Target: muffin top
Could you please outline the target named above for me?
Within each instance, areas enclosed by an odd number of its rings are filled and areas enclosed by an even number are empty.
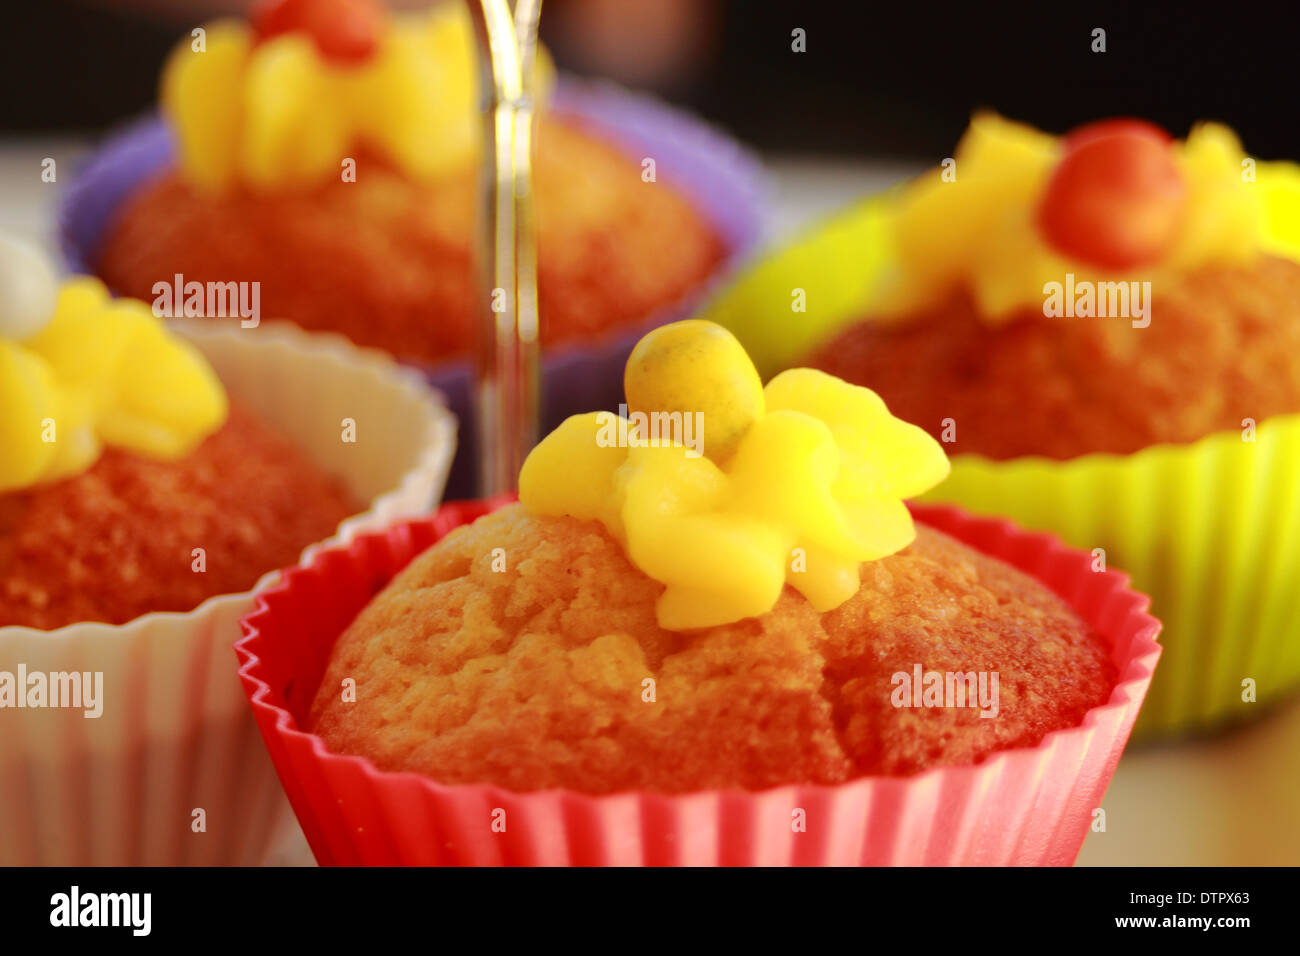
[[[244,276],[259,281],[262,313],[285,316],[306,329],[340,332],[359,345],[380,348],[396,356],[433,364],[470,354],[479,293],[473,265],[477,168],[462,166],[431,181],[414,181],[376,153],[358,153],[356,182],[333,181],[269,193],[238,189],[215,193],[196,189],[178,170],[167,171],[131,195],[107,231],[95,264],[97,274],[122,293],[150,300],[155,282],[181,272],[190,281],[212,282]],[[712,274],[727,252],[724,241],[712,224],[672,182],[643,183],[639,168],[623,152],[567,118],[548,114],[539,119],[534,170],[538,239],[538,287],[544,345],[590,340],[677,301]]]
[[[88,470],[56,481],[0,495],[0,624],[50,629],[88,620],[119,624],[153,611],[189,611],[211,596],[246,591],[266,572],[296,562],[304,546],[331,536],[342,520],[362,509],[351,494],[293,445],[236,403],[223,427],[183,458],[168,461],[110,447]],[[196,548],[203,549],[201,569],[197,564]]]
[[[941,447],[919,429],[893,418],[876,395],[808,369],[784,372],[765,387],[736,339],[711,322],[687,321],[662,327],[645,336],[628,359],[622,412],[573,416],[529,455],[520,477],[520,502],[455,531],[417,558],[362,611],[335,645],[309,715],[310,726],[334,751],[367,755],[383,770],[414,770],[444,782],[490,782],[517,789],[566,787],[597,794],[632,788],[673,792],[710,787],[757,788],[795,782],[835,783],[862,774],[906,775],[937,765],[974,762],[1001,748],[1032,744],[1106,700],[1116,676],[1106,647],[1059,599],[1029,577],[927,528],[916,529],[902,499],[930,488],[948,473]]]
[[[944,440],[950,453],[974,452],[997,459],[1037,454],[1061,460],[1092,452],[1128,454],[1158,443],[1194,441],[1217,431],[1242,429],[1244,420],[1300,412],[1300,263],[1269,255],[1254,263],[1203,267],[1153,297],[1151,326],[1135,329],[1127,322],[1081,318],[1050,323],[1030,310],[995,326],[985,321],[974,301],[964,292],[901,323],[861,322],[842,330],[807,358],[809,365],[879,392],[896,414]]]
[[[462,3],[442,3],[427,11],[387,13],[377,1],[350,3],[345,18],[329,2],[272,0],[245,21],[216,21],[176,46],[163,73],[160,101],[175,147],[175,162],[129,195],[92,255],[96,272],[118,292],[148,300],[156,283],[178,274],[201,283],[247,279],[259,282],[262,308],[306,328],[340,332],[359,345],[380,348],[399,358],[433,364],[468,356],[481,303],[474,258],[482,131],[478,58],[470,16]],[[673,181],[673,169],[647,182],[640,158],[612,144],[608,134],[546,109],[555,74],[548,54],[537,49],[530,97],[538,110],[533,172],[537,238],[538,295],[544,345],[589,341],[676,303],[715,272],[728,250],[716,226]]]
[[[420,772],[443,782],[488,782],[519,790],[565,787],[591,793],[638,789],[678,792],[711,787],[757,788],[799,782],[832,783],[867,774],[906,775],[936,766],[974,762],[1002,748],[1034,745],[1049,731],[1078,724],[1087,710],[1106,702],[1116,676],[1106,648],[1062,601],[1030,577],[922,525],[913,544],[892,556],[861,564],[861,587],[846,603],[821,615],[790,586],[767,614],[688,633],[658,626],[655,608],[664,587],[632,566],[618,543],[599,522],[530,514],[517,504],[458,529],[417,558],[361,613],[336,644],[312,708],[310,726],[333,751],[366,755],[382,770]],[[895,707],[899,673],[913,676],[916,666],[939,673],[998,672],[997,716],[985,719],[977,707]],[[355,702],[345,701],[341,688],[348,677],[356,681]]]
[[[231,407],[222,384],[202,353],[163,324],[142,301],[112,298],[97,279],[78,278],[57,284],[47,263],[35,250],[0,236],[0,624],[50,629],[85,621],[119,624],[151,611],[188,611],[210,596],[247,590],[265,573],[295,560],[304,546],[331,535],[342,519],[359,510],[351,495],[245,409]]]

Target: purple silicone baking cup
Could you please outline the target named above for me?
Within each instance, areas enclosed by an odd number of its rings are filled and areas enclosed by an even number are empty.
[[[639,321],[598,338],[548,351],[543,364],[543,432],[553,428],[570,415],[598,409],[614,409],[622,399],[622,369],[634,343],[650,328],[686,317],[753,251],[761,236],[765,188],[761,167],[755,156],[720,130],[659,100],[603,82],[563,78],[558,84],[552,110],[584,124],[637,161],[653,156],[657,176],[684,192],[726,243],[727,255],[711,276],[683,297]],[[68,271],[93,274],[100,240],[126,197],[172,161],[173,145],[169,131],[158,117],[149,115],[112,136],[88,159],[64,195],[59,214],[59,240]],[[450,498],[472,497],[476,492],[477,437],[472,406],[472,375],[468,361],[454,361],[422,369],[432,385],[446,393],[448,405],[461,422],[457,456],[446,488]]]

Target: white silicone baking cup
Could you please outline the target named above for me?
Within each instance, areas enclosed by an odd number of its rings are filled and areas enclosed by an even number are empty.
[[[213,597],[188,613],[151,613],[119,626],[85,622],[50,631],[0,625],[0,670],[103,672],[103,716],[88,719],[80,709],[0,708],[0,865],[133,865],[258,864],[289,810],[241,689],[231,644],[240,637],[238,619],[253,609],[252,595],[276,580],[273,569],[248,592]],[[231,394],[268,424],[291,438],[328,473],[338,476],[370,508],[342,522],[332,538],[304,549],[304,561],[320,547],[427,512],[439,502],[456,445],[456,423],[437,391],[378,351],[355,348],[339,335],[305,333],[285,323],[265,323],[249,330],[226,322],[179,320],[173,326],[205,354]],[[356,442],[342,441],[344,418],[355,420]]]

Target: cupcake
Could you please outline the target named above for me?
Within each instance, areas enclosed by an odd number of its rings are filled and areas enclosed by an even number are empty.
[[[164,67],[160,100],[175,156],[146,129],[109,148],[67,207],[74,268],[88,268],[119,292],[148,300],[176,275],[198,282],[257,279],[264,308],[310,330],[330,330],[438,372],[435,384],[449,390],[458,415],[469,413],[468,359],[483,299],[473,261],[481,136],[474,41],[467,11],[455,3],[412,14],[387,14],[379,3],[357,3],[348,21],[317,17],[320,0],[263,3],[248,21],[209,24],[199,53],[188,37]],[[537,123],[534,168],[538,249],[538,289],[543,345],[549,354],[618,346],[616,356],[574,383],[570,367],[548,379],[548,407],[559,422],[580,385],[588,402],[616,396],[617,372],[639,329],[675,310],[748,245],[757,220],[753,166],[719,135],[627,95],[573,83],[555,93],[553,70],[544,52],[538,59],[536,84],[545,102]]]
[[[455,426],[429,389],[376,355],[270,323],[257,329],[164,324],[140,301],[115,298],[95,279],[75,278],[60,285],[35,251],[6,239],[0,243],[0,734],[0,773],[17,784],[0,793],[0,864],[94,865],[258,862],[283,805],[224,657],[255,586],[318,543],[428,508],[438,498],[452,452]]]
[[[767,373],[804,363],[877,391],[895,413],[945,442],[954,456],[952,477],[932,495],[1049,530],[1131,571],[1166,624],[1168,655],[1138,730],[1169,731],[1211,727],[1250,715],[1300,683],[1300,598],[1290,583],[1300,574],[1300,537],[1294,533],[1300,454],[1300,173],[1293,164],[1256,162],[1220,124],[1201,124],[1182,142],[1139,120],[1104,120],[1057,138],[985,113],[974,118],[953,159],[894,193],[856,208],[751,271],[708,312],[765,355]],[[794,334],[777,331],[794,286],[802,287],[809,309]]]
[[[519,501],[450,506],[434,517],[322,553],[263,595],[240,643],[241,674],[274,760],[319,861],[349,863],[1067,863],[1073,860],[1129,731],[1158,653],[1155,622],[1115,572],[1092,572],[1087,555],[949,510],[922,511],[919,528],[902,500],[934,486],[949,470],[939,442],[892,416],[876,394],[812,369],[789,370],[764,386],[737,340],[711,322],[687,321],[650,332],[628,358],[623,412],[572,416],[533,451],[521,471]]]

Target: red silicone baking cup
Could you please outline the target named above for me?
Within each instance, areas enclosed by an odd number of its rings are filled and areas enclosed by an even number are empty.
[[[236,644],[242,683],[291,804],[319,863],[329,865],[1066,865],[1074,861],[1132,728],[1160,653],[1158,621],[1146,612],[1150,599],[1129,587],[1127,575],[1094,569],[1091,554],[1066,548],[1050,535],[1024,532],[1005,520],[974,517],[952,507],[915,506],[916,519],[1029,573],[1060,595],[1108,643],[1119,677],[1108,703],[1088,711],[1081,725],[1051,733],[1036,747],[1004,750],[976,765],[938,768],[907,778],[864,777],[839,785],[792,785],[760,791],[714,790],[672,795],[642,792],[595,796],[564,790],[513,792],[487,785],[445,785],[418,774],[382,772],[365,758],[330,753],[321,738],[301,730],[334,642],[364,605],[412,558],[454,528],[471,522],[510,500],[445,504],[436,514],[321,551],[309,563],[286,571],[280,584],[259,596],[256,610],[242,621],[245,636]]]

